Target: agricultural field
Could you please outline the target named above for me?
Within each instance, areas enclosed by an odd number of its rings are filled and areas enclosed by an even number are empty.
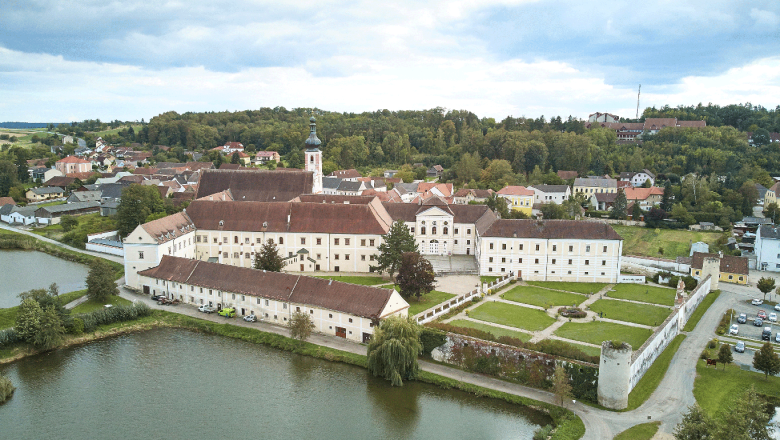
[[[654,229],[632,226],[613,225],[614,230],[624,239],[623,246],[623,255],[637,255],[673,259],[679,256],[689,256],[690,244],[700,241],[713,245],[723,233],[716,232],[707,232],[680,230]],[[658,252],[663,248],[663,253]]]

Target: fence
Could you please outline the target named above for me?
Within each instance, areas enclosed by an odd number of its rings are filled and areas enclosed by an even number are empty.
[[[482,292],[486,292],[490,289],[497,289],[502,287],[510,282],[513,278],[513,274],[512,272],[490,283],[483,283],[482,288]]]
[[[451,299],[426,310],[416,315],[415,318],[418,324],[423,324],[431,321],[448,312],[451,308],[460,306],[461,305],[475,297],[480,295],[479,289],[474,289],[474,290]]]
[[[618,277],[618,283],[631,283],[644,284],[646,281],[646,277],[643,275],[629,275],[620,274]]]

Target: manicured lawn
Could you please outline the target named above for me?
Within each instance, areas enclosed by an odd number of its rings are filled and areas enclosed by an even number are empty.
[[[455,297],[457,295],[434,290],[423,296],[418,301],[414,299],[409,299],[408,302],[411,305],[408,312],[410,316],[415,315],[436,305]]]
[[[645,285],[646,284],[636,284],[626,283],[624,284],[616,284],[611,291],[607,293],[608,296],[614,298],[645,302],[648,303],[673,306],[676,294],[676,289]]]
[[[536,331],[541,330],[551,325],[555,320],[542,311],[534,309],[497,302],[489,302],[474,309],[470,312],[469,316],[475,319],[514,327],[532,331]]]
[[[704,314],[720,295],[720,290],[715,290],[717,291],[710,292],[702,301],[694,312],[689,320],[684,327],[684,331],[688,332],[693,331],[700,320]]]
[[[657,234],[655,229],[631,226],[613,225],[614,230],[624,239],[623,246],[623,255],[636,255],[658,257],[674,259],[678,256],[689,256],[690,243],[701,241],[713,245],[723,233],[680,230],[659,229]],[[663,248],[663,254],[658,253],[659,248]]]
[[[651,326],[655,327],[659,325],[671,314],[672,310],[667,308],[651,305],[633,303],[622,301],[606,299],[599,299],[590,306],[590,310],[598,313],[603,312],[605,318],[613,319]]]
[[[517,286],[501,296],[505,299],[517,302],[548,308],[552,306],[567,306],[579,304],[588,298],[582,295],[544,289],[536,287],[522,286]]]
[[[552,289],[585,294],[595,293],[603,289],[608,284],[598,283],[561,282],[551,281],[530,281],[526,284]]]
[[[315,278],[331,279],[342,282],[361,285],[373,286],[387,282],[381,277],[377,276],[318,276]],[[388,285],[392,287],[392,284]]]
[[[18,310],[18,306],[7,308],[0,308],[0,329],[4,329],[15,325],[16,314]],[[80,290],[59,295],[60,301],[64,305],[86,294],[86,290]]]
[[[486,284],[492,283],[494,281],[500,278],[501,277],[495,276],[480,276],[480,279],[481,283]]]
[[[519,339],[526,343],[531,339],[532,335],[526,333],[504,329],[487,324],[479,323],[467,320],[455,320],[448,323],[453,326],[471,328],[491,333],[496,337],[507,336]]]
[[[668,368],[671,361],[685,337],[685,335],[677,335],[669,344],[662,353],[639,381],[629,395],[627,411],[635,409],[642,405],[656,389],[661,382]]]
[[[95,301],[89,300],[73,308],[71,314],[78,314],[87,313],[104,308],[104,305],[109,304],[116,305],[127,305],[132,304],[132,302],[118,296],[111,296],[105,301]]]
[[[599,345],[604,341],[609,340],[615,340],[624,341],[630,344],[634,350],[638,349],[652,334],[651,330],[647,329],[606,322],[589,322],[583,323],[571,322],[567,322],[557,330],[554,334],[560,337],[589,343]]]
[[[636,425],[618,434],[613,440],[650,440],[655,435],[659,428],[661,422],[657,421]]]
[[[725,371],[721,365],[716,368],[706,366],[706,361],[699,360],[696,367],[697,373],[693,392],[697,402],[702,409],[711,416],[715,416],[720,411],[739,399],[752,385],[761,394],[773,397],[776,399],[780,398],[780,377],[770,377],[765,379],[764,374],[743,370],[735,365],[726,366]]]

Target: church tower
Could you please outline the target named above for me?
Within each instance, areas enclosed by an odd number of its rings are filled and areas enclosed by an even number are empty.
[[[312,194],[316,194],[321,193],[323,188],[322,185],[322,153],[319,148],[321,142],[316,133],[316,121],[314,117],[310,117],[310,134],[308,138],[305,142],[306,146],[305,157],[305,171],[313,172],[313,181]]]

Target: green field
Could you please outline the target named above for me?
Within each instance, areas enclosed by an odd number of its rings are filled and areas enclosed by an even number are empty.
[[[382,277],[376,276],[317,276],[314,278],[331,279],[337,281],[354,284],[370,286],[373,286],[387,282]],[[387,288],[391,288],[392,284],[389,284]]]
[[[116,129],[112,129],[96,132],[89,132],[96,136],[102,137],[111,134],[117,134],[121,131],[130,128],[127,126],[122,126]],[[136,133],[137,133],[144,127],[140,125],[131,125]]]
[[[588,298],[582,295],[539,288],[540,287],[518,286],[501,296],[506,300],[548,308],[552,306],[565,306],[578,305]]]
[[[683,330],[687,332],[693,331],[700,320],[704,314],[720,295],[720,290],[716,290],[709,293],[702,301],[696,309],[686,324]]]
[[[647,329],[606,322],[589,322],[585,323],[567,322],[553,334],[557,336],[569,339],[598,345],[607,340],[615,340],[624,341],[630,344],[634,350],[638,349],[651,335],[652,331]]]
[[[629,394],[627,411],[635,409],[642,405],[658,387],[666,373],[671,361],[685,337],[685,335],[677,335],[669,344],[663,352],[646,372]]]
[[[469,316],[475,319],[500,324],[531,331],[539,331],[551,325],[555,320],[542,311],[525,307],[512,305],[498,302],[489,302],[470,311]]]
[[[658,229],[656,234],[656,229],[631,226],[612,225],[615,231],[624,239],[623,246],[623,255],[635,255],[659,257],[674,259],[678,256],[689,257],[690,244],[701,241],[713,245],[722,234],[717,232],[704,232],[681,230]],[[663,254],[658,253],[659,248],[663,248]]]
[[[613,288],[607,295],[612,298],[623,299],[663,305],[673,306],[676,295],[676,289],[645,285],[646,284],[635,284],[627,283],[625,284],[616,284]]]
[[[671,314],[672,310],[667,308],[651,305],[632,303],[624,301],[605,299],[599,299],[590,306],[590,310],[598,313],[603,312],[605,318],[635,323],[654,327],[659,325]]]
[[[596,293],[608,285],[607,284],[601,283],[590,283],[568,282],[544,281],[530,281],[526,284],[552,289],[586,294]]]
[[[448,323],[453,326],[471,328],[491,333],[497,338],[503,336],[507,336],[519,339],[526,343],[533,337],[530,334],[497,327],[487,324],[479,323],[467,320],[455,320]]]
[[[88,313],[104,308],[104,306],[110,304],[115,306],[122,305],[128,305],[133,303],[130,301],[115,295],[112,295],[104,301],[98,301],[88,300],[72,309],[72,314],[79,314]]]
[[[410,305],[408,313],[412,316],[424,311],[436,305],[455,297],[456,295],[448,293],[437,291],[434,290],[419,298],[419,301],[413,298],[407,300]]]
[[[695,380],[693,393],[699,406],[708,414],[713,417],[717,415],[719,411],[730,406],[740,398],[751,386],[755,386],[758,393],[780,399],[780,377],[772,376],[765,380],[764,374],[743,370],[735,365],[730,365],[723,369],[720,365],[716,368],[706,366],[705,361],[699,360],[696,367],[697,375]]]
[[[613,440],[650,440],[655,435],[659,428],[661,422],[657,421],[636,425],[618,434]]]

